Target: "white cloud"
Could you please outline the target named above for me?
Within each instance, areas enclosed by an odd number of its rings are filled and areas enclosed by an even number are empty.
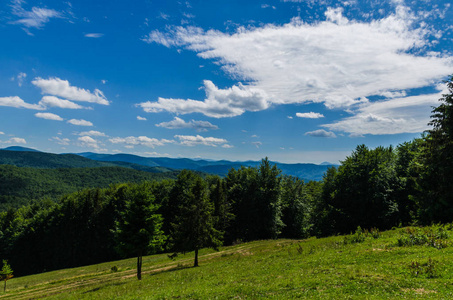
[[[80,132],[78,135],[83,136],[91,136],[104,137],[108,136],[106,134],[98,131],[91,130],[91,131]]]
[[[213,30],[206,31],[197,27],[168,27],[167,32],[153,31],[143,40],[149,43],[158,43],[168,47],[180,47],[196,52],[199,57],[219,63],[232,78],[246,81],[249,84],[234,86],[245,93],[251,90],[259,91],[256,97],[237,98],[224,106],[222,111],[216,111],[223,102],[217,101],[207,93],[207,99],[203,101],[159,98],[157,102],[150,102],[139,104],[148,112],[167,111],[177,113],[199,112],[212,117],[238,116],[247,110],[260,110],[268,108],[272,104],[309,103],[323,103],[329,108],[347,108],[364,102],[367,97],[386,93],[430,86],[450,74],[453,67],[453,58],[448,52],[440,53],[429,51],[437,32],[424,25],[421,16],[413,14],[406,8],[398,6],[393,13],[383,18],[366,22],[347,19],[340,9],[327,8],[325,21],[310,23],[306,23],[297,18],[284,25],[266,25],[256,28],[239,28],[237,32],[232,34]]]
[[[322,114],[313,112],[310,112],[306,113],[296,113],[296,116],[300,118],[308,118],[313,119],[322,118],[325,116]]]
[[[209,130],[215,130],[219,129],[218,126],[214,125],[209,122],[205,121],[198,121],[192,120],[189,122],[185,122],[183,119],[176,117],[172,121],[168,122],[163,122],[159,124],[156,124],[157,127],[161,127],[169,129],[183,129],[187,128],[190,129],[194,129],[200,132],[205,132]]]
[[[11,79],[12,81],[17,80],[18,86],[20,87],[22,86],[24,81],[27,76],[27,74],[23,72],[20,72],[16,77],[12,77]]]
[[[93,126],[93,123],[92,122],[81,119],[80,120],[78,119],[70,119],[72,120],[68,120],[67,123],[78,126]]]
[[[332,123],[321,125],[331,130],[347,132],[356,136],[360,136],[366,134],[370,134],[374,135],[383,134],[414,133],[422,132],[430,127],[426,124],[429,124],[432,107],[439,104],[438,100],[445,91],[436,94],[413,96],[401,98],[397,98],[365,104],[356,111],[353,111],[354,115]]]
[[[268,108],[269,106],[267,94],[263,90],[252,87],[239,84],[227,89],[220,89],[208,80],[204,80],[204,89],[207,97],[204,101],[177,99],[172,99],[158,98],[158,102],[147,102],[136,104],[143,108],[145,112],[151,112],[153,113],[165,111],[181,114],[197,113],[201,113],[207,116],[216,118],[231,117],[240,115],[247,111],[260,111]]]
[[[105,79],[101,80],[102,85],[103,84],[105,84],[109,81],[107,80],[103,80]]]
[[[76,101],[81,101],[100,104],[105,105],[109,105],[109,102],[101,91],[97,89],[92,93],[88,90],[69,85],[71,84],[67,80],[63,80],[59,78],[55,78],[43,79],[37,76],[31,83],[40,88],[43,94],[47,94],[64,98],[69,100]]]
[[[75,103],[68,100],[61,99],[57,97],[53,96],[43,96],[39,104],[44,107],[49,107],[47,106],[69,109],[89,109],[89,108],[81,106]]]
[[[124,138],[118,137],[109,139],[110,142],[114,144],[125,144],[131,146],[141,145],[153,148],[157,146],[162,146],[169,143],[173,143],[175,142],[171,140],[161,139],[161,140],[144,136],[134,137],[135,136],[131,136]]]
[[[105,35],[102,33],[87,33],[89,34],[85,34],[84,36],[90,38],[99,38]]]
[[[0,135],[5,135],[3,134],[5,133],[0,131]]]
[[[46,109],[42,106],[38,104],[31,104],[27,103],[19,97],[17,96],[13,96],[11,97],[0,97],[0,106],[5,106],[18,108],[22,108],[39,110],[43,110]]]
[[[61,121],[63,121],[63,118],[62,118],[58,115],[51,113],[36,113],[35,116],[39,118],[50,120]]]
[[[101,146],[100,142],[96,140],[89,136],[83,136],[78,138],[78,146],[91,148],[99,150]]]
[[[193,146],[200,145],[216,147],[220,145],[223,145],[228,143],[228,141],[224,139],[211,137],[203,137],[199,135],[193,136],[179,135],[175,135],[175,138],[179,139],[181,145],[189,146]]]
[[[261,148],[260,147],[262,144],[263,143],[258,141],[256,142],[252,142],[252,144],[256,146],[257,148]]]
[[[12,138],[5,143],[18,144],[27,144],[26,140],[22,138],[14,137]]]
[[[60,145],[66,146],[70,144],[70,139],[67,138],[53,137],[52,138],[48,140],[53,141]]]
[[[22,26],[27,33],[31,35],[31,33],[27,30],[30,28],[42,29],[46,23],[47,23],[53,18],[63,18],[63,14],[53,9],[41,8],[37,7],[33,7],[28,11],[23,8],[25,1],[21,0],[13,0],[12,8],[12,14],[20,19],[10,22],[12,24],[17,24]]]
[[[144,121],[148,120],[144,117],[138,116],[137,116],[137,120]]]
[[[325,130],[321,129],[313,131],[310,132],[306,132],[305,135],[307,135],[315,137],[332,138],[336,138],[336,136],[334,132],[329,132]]]

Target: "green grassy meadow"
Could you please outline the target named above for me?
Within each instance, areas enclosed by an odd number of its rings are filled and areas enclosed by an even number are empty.
[[[68,269],[11,279],[7,283],[7,291],[0,291],[0,299],[193,299],[293,299],[297,298],[322,299],[453,299],[453,247],[451,226],[443,227],[435,226],[422,229],[412,228],[401,228],[385,232],[363,233],[358,232],[354,235],[302,240],[270,240],[250,242],[222,248],[218,252],[206,249],[200,252],[200,267],[193,268],[193,252],[178,256],[175,260],[170,260],[166,254],[143,257],[143,279],[139,282],[135,276],[135,258],[72,269]],[[117,272],[111,269],[116,266]]]

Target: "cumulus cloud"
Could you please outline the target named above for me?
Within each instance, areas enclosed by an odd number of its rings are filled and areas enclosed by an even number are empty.
[[[62,118],[58,115],[51,113],[36,113],[35,116],[39,118],[50,120],[61,121],[63,121],[63,118]]]
[[[389,97],[403,96],[407,90],[432,86],[450,74],[453,66],[453,58],[449,52],[442,53],[431,51],[432,40],[440,38],[439,33],[424,23],[422,15],[413,13],[405,7],[397,5],[394,12],[385,17],[367,22],[347,19],[340,8],[328,8],[325,13],[325,21],[307,23],[297,18],[284,25],[269,24],[253,28],[240,28],[234,33],[226,33],[215,30],[206,31],[198,27],[184,27],[178,26],[168,27],[166,31],[153,31],[142,40],[148,43],[156,43],[169,47],[183,48],[195,52],[199,57],[216,62],[234,79],[242,80],[248,84],[239,84],[229,89],[216,90],[231,96],[219,101],[212,82],[204,83],[208,98],[203,101],[159,98],[157,102],[148,102],[139,104],[145,111],[152,112],[168,111],[181,114],[195,112],[199,112],[211,117],[230,117],[239,115],[248,110],[255,111],[266,109],[272,104],[311,103],[322,103],[328,108],[341,108],[346,109],[367,103],[371,96],[382,95]],[[235,97],[231,95],[234,88],[248,95],[243,97]],[[256,92],[254,96],[250,95],[251,90]]]
[[[11,6],[13,15],[19,18],[18,19],[9,23],[16,24],[22,26],[27,33],[31,35],[28,28],[42,29],[46,23],[47,23],[53,18],[63,18],[63,14],[53,9],[44,8],[36,7],[32,7],[30,11],[23,8],[25,1],[23,0],[13,0]]]
[[[98,150],[100,150],[102,144],[98,141],[89,136],[82,136],[77,139],[78,143],[78,146],[84,147],[91,148]]]
[[[26,140],[22,138],[14,137],[10,139],[5,143],[14,144],[27,144]]]
[[[314,137],[331,138],[336,138],[336,136],[334,132],[329,132],[323,129],[313,131],[307,132],[306,131],[305,135],[313,136]]]
[[[209,130],[215,130],[219,129],[218,126],[214,125],[209,122],[205,121],[198,121],[192,120],[189,122],[185,122],[183,119],[176,117],[172,121],[168,122],[163,122],[155,125],[158,127],[161,127],[169,129],[194,129],[200,132],[205,132]]]
[[[323,114],[319,113],[311,112],[307,112],[309,113],[296,113],[296,116],[300,118],[308,118],[312,119],[323,118],[324,116]]]
[[[93,126],[93,124],[92,122],[81,119],[70,119],[72,120],[68,120],[67,123],[78,126]]]
[[[430,121],[431,107],[439,104],[438,99],[446,92],[434,93],[436,94],[414,96],[397,98],[365,104],[356,111],[354,111],[354,115],[329,124],[321,125],[331,130],[347,132],[355,136],[360,136],[366,134],[370,134],[374,135],[383,134],[414,133],[422,132],[430,127],[426,124]]]
[[[95,89],[93,93],[88,90],[70,85],[70,84],[67,80],[63,80],[59,78],[55,78],[43,79],[37,76],[32,82],[32,84],[40,88],[43,94],[47,94],[64,98],[69,100],[76,101],[80,101],[100,104],[105,105],[109,105],[109,102],[104,95],[99,89]]]
[[[44,107],[55,107],[67,109],[89,109],[89,108],[81,106],[75,103],[68,100],[61,99],[57,97],[53,96],[43,96],[39,104],[40,105]]]
[[[203,137],[199,135],[194,136],[180,135],[175,135],[175,136],[179,141],[181,145],[189,146],[193,146],[200,145],[216,147],[220,145],[223,145],[228,143],[228,141],[224,139],[212,137]]]
[[[150,101],[137,104],[137,106],[142,107],[145,112],[155,113],[164,111],[181,114],[197,113],[201,113],[207,116],[216,118],[231,117],[240,115],[247,111],[259,111],[269,108],[268,98],[267,94],[263,90],[249,86],[239,84],[227,89],[219,89],[212,81],[204,80],[204,88],[206,95],[206,99],[202,101],[187,99],[168,99],[159,97],[157,102]]]
[[[84,136],[92,136],[100,137],[104,137],[108,136],[104,133],[97,131],[92,130],[90,131],[81,132],[77,135]]]
[[[18,108],[22,108],[39,110],[43,110],[46,109],[42,106],[38,104],[31,104],[27,103],[19,97],[17,96],[13,96],[11,97],[0,97],[0,106],[5,106]]]
[[[5,133],[0,131],[0,135],[5,135],[3,134]]]
[[[144,117],[138,116],[137,116],[137,120],[144,121],[148,120]]]
[[[114,144],[123,144],[131,146],[141,145],[153,148],[157,146],[162,146],[166,144],[173,143],[175,142],[173,140],[161,139],[161,140],[154,138],[150,138],[145,136],[133,137],[135,136],[130,136],[125,138],[117,137],[109,139],[110,142]]]
[[[102,33],[87,33],[89,34],[85,34],[84,36],[90,38],[99,38],[105,35]]]

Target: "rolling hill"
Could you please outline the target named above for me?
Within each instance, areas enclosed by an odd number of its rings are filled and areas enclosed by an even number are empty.
[[[214,174],[221,176],[226,176],[231,168],[250,167],[255,167],[259,165],[261,161],[249,161],[235,162],[224,160],[217,161],[205,160],[196,160],[185,158],[148,157],[144,157],[128,154],[101,154],[86,152],[84,153],[79,153],[80,156],[97,161],[108,162],[124,162],[153,167],[162,167],[172,169],[186,169]],[[276,164],[279,169],[281,169],[283,174],[294,176],[306,180],[321,180],[326,170],[333,165],[324,163],[321,165],[312,164],[308,163],[290,164],[275,162],[271,162],[272,164]]]

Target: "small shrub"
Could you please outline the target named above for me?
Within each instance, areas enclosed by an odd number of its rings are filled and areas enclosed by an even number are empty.
[[[419,263],[418,261],[412,262],[409,268],[412,275],[412,276],[416,277],[435,278],[440,277],[439,275],[437,266],[437,262],[429,258],[427,262],[423,263]]]
[[[380,229],[375,228],[371,228],[370,232],[369,230],[369,234],[372,238],[376,239],[380,238],[381,234],[379,230]]]
[[[443,225],[435,225],[430,227],[422,228],[409,227],[404,230],[404,235],[398,238],[397,242],[398,246],[407,246],[424,245],[433,247],[437,249],[445,248],[449,246],[449,233],[447,227]]]
[[[112,266],[111,268],[111,272],[118,272],[118,267],[116,266]]]
[[[345,237],[344,240],[344,244],[347,244],[360,243],[364,242],[366,238],[366,233],[362,230],[360,226],[358,226],[355,232],[355,233]]]

